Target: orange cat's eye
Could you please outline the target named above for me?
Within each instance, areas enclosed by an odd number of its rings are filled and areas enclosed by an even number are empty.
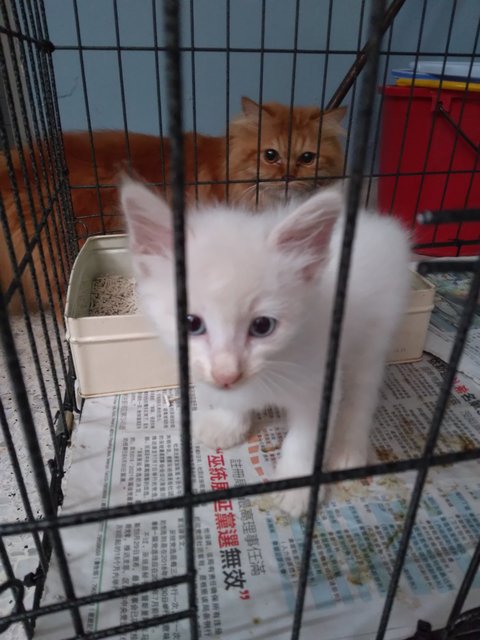
[[[302,164],[307,165],[312,164],[316,157],[316,154],[312,152],[307,151],[302,154],[298,157],[298,162]]]
[[[274,149],[266,149],[263,154],[266,161],[272,163],[276,162],[279,158],[279,156],[278,152]]]

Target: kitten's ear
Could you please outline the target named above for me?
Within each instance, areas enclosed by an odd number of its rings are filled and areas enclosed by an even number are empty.
[[[274,229],[268,241],[285,253],[298,256],[304,278],[308,280],[312,278],[324,264],[329,256],[329,247],[334,226],[342,211],[344,205],[341,192],[335,187],[318,192],[296,209]]]
[[[170,256],[172,252],[171,210],[165,201],[141,183],[134,181],[127,177],[121,177],[120,198],[121,207],[127,223],[130,249],[134,255],[155,255]]]

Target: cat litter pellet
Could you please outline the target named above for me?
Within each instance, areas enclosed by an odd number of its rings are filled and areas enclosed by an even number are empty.
[[[91,295],[89,313],[90,316],[131,315],[136,314],[138,309],[137,302],[137,296],[134,278],[117,275],[106,275],[95,278],[92,282]]]

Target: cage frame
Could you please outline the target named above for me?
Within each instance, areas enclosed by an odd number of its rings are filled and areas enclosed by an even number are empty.
[[[182,458],[184,471],[184,491],[182,496],[58,516],[63,497],[61,488],[65,456],[76,411],[73,368],[69,353],[63,349],[57,325],[54,338],[60,347],[65,391],[60,398],[61,381],[55,380],[60,409],[49,419],[54,456],[49,462],[51,480],[45,472],[24,377],[19,364],[7,305],[16,291],[20,292],[27,327],[29,318],[20,282],[23,273],[30,270],[39,299],[38,278],[30,254],[37,245],[43,253],[40,235],[45,229],[49,254],[53,260],[53,240],[63,239],[67,248],[66,264],[61,265],[64,279],[75,255],[76,239],[65,157],[63,150],[52,59],[55,46],[49,39],[44,3],[19,0],[20,14],[15,5],[10,16],[3,1],[1,7],[4,22],[0,34],[9,41],[10,50],[20,45],[23,60],[44,82],[43,86],[36,80],[27,92],[20,90],[20,108],[14,107],[4,49],[0,46],[0,73],[7,90],[6,99],[12,114],[20,110],[27,133],[21,134],[17,122],[13,122],[13,137],[18,149],[25,135],[31,151],[33,139],[46,134],[46,120],[51,119],[55,124],[49,146],[40,163],[44,179],[51,171],[53,184],[46,178],[49,203],[43,205],[43,219],[37,222],[33,240],[24,232],[26,256],[19,264],[10,246],[14,278],[7,292],[0,290],[0,336],[45,517],[36,519],[31,508],[5,412],[0,398],[0,423],[12,461],[27,516],[26,522],[0,523],[0,555],[8,580],[0,585],[0,592],[11,588],[15,602],[11,614],[0,619],[0,634],[15,622],[22,622],[27,636],[32,639],[37,617],[69,609],[76,637],[95,639],[186,619],[190,620],[190,638],[199,638],[195,575],[193,508],[221,499],[230,499],[302,487],[311,487],[305,536],[291,637],[296,640],[300,637],[318,494],[321,485],[396,472],[417,471],[416,477],[376,637],[384,639],[428,470],[434,466],[480,459],[480,448],[437,455],[434,451],[447,402],[480,291],[480,257],[474,260],[420,261],[418,272],[464,271],[472,273],[472,281],[421,457],[339,471],[323,471],[322,464],[351,254],[364,174],[382,39],[405,0],[372,0],[367,44],[358,51],[358,57],[326,108],[338,106],[361,72],[363,81],[358,100],[356,133],[347,199],[346,224],[341,256],[313,473],[302,477],[247,485],[223,490],[194,493],[192,483],[187,326],[187,307],[184,218],[185,210],[182,138],[182,97],[180,52],[197,52],[193,31],[189,47],[180,44],[180,14],[177,0],[164,0],[165,47],[154,46],[167,56],[169,134],[172,161],[169,185],[172,189],[181,401]],[[59,531],[71,526],[172,509],[185,509],[186,569],[184,574],[77,598]],[[177,612],[86,633],[80,615],[81,606],[184,583],[188,589],[188,608]],[[416,638],[461,638],[457,630],[465,620],[479,628],[480,611],[461,613],[480,562],[480,537],[444,629],[434,633],[427,623],[419,622]],[[37,572],[20,579],[15,576],[3,538],[28,532],[34,535],[40,560]],[[42,606],[40,602],[51,553],[56,555],[65,590],[66,601]],[[480,210],[446,210],[423,215],[421,221],[426,224],[480,220]],[[7,137],[7,128],[2,115],[0,123],[0,141],[6,155],[12,184],[16,184]],[[61,300],[60,273],[55,273],[53,287],[47,282],[50,307],[55,308],[54,299]],[[82,70],[93,163],[96,167],[84,66]],[[25,587],[36,585],[33,608],[26,610],[23,601]],[[6,238],[10,232],[3,199],[0,200],[0,218]],[[80,58],[82,49],[77,0],[73,0]],[[121,71],[121,50],[118,23],[115,4],[118,64]],[[121,90],[127,149],[128,139],[124,89]],[[49,334],[46,312],[41,310],[43,332]],[[35,354],[35,339],[30,325],[30,344]],[[96,173],[100,214],[103,218],[98,177]],[[19,68],[14,66],[13,75],[18,89]],[[40,195],[39,176],[35,176],[34,187]],[[227,56],[234,51],[229,42],[224,50]],[[47,220],[53,220],[53,237],[49,228]],[[293,78],[290,109],[294,106]],[[260,176],[257,162],[257,199]],[[292,54],[301,52],[296,41]],[[230,183],[227,159],[226,185]],[[259,53],[267,53],[263,41]],[[59,212],[66,216],[62,227]],[[29,195],[32,214],[34,196]],[[192,81],[194,88],[195,72],[193,64]],[[227,92],[227,132],[229,101]],[[296,0],[297,20],[300,2]],[[463,135],[457,126],[456,137]],[[49,403],[43,391],[43,402]]]

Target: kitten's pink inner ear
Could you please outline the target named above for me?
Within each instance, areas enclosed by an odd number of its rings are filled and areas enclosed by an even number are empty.
[[[142,200],[137,194],[126,194],[122,199],[122,205],[127,221],[129,239],[131,251],[137,255],[161,255],[166,256],[172,254],[172,231],[169,225],[170,212],[165,202],[148,192],[149,203]]]
[[[336,215],[317,222],[313,228],[308,226],[298,229],[293,228],[280,234],[277,241],[279,246],[308,255],[310,259],[307,261],[302,270],[302,274],[305,281],[310,281],[316,274],[329,257],[329,249],[332,232],[337,219]]]
[[[330,243],[333,231],[343,207],[343,201],[339,191],[333,189],[319,192],[304,203],[278,226],[273,235],[272,239],[275,245],[282,250],[300,256],[304,261],[302,269],[303,275],[306,280],[311,279],[322,265],[328,260]]]
[[[304,227],[285,229],[277,236],[277,245],[293,251],[312,250],[318,259],[323,259],[323,255],[328,249],[334,225],[337,219],[337,215],[333,215],[322,220],[317,220],[313,226],[306,225]]]
[[[131,248],[134,253],[144,255],[156,255],[169,256],[172,252],[172,230],[161,225],[152,225],[150,219],[139,217],[131,221],[130,228]]]

